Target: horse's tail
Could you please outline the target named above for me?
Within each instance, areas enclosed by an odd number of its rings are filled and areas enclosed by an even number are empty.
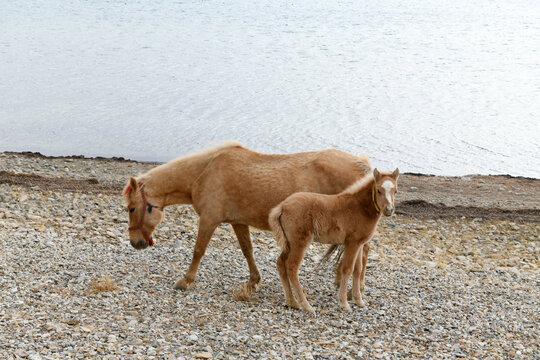
[[[319,262],[319,266],[327,264],[330,260],[332,256],[335,252],[334,261],[334,267],[338,265],[344,252],[345,248],[343,244],[332,244],[328,249],[324,255]]]
[[[274,207],[271,211],[269,215],[269,224],[276,239],[278,245],[282,250],[283,252],[288,253],[290,250],[290,244],[286,234],[283,228],[283,224],[282,223],[281,218],[283,214],[283,209],[281,204],[277,205],[279,206]]]

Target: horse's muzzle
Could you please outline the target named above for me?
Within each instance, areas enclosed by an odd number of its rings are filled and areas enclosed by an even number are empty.
[[[140,238],[135,241],[130,241],[131,244],[135,249],[140,250],[147,248],[149,245],[149,243],[145,240],[142,238]]]

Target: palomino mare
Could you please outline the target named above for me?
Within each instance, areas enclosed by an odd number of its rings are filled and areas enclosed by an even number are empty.
[[[199,217],[199,228],[191,264],[185,276],[176,283],[175,288],[188,289],[193,285],[199,265],[214,231],[220,223],[230,223],[238,239],[242,251],[247,261],[250,272],[248,291],[255,291],[260,281],[260,275],[253,257],[253,250],[248,226],[269,230],[268,215],[271,209],[291,194],[298,191],[308,191],[335,195],[371,171],[369,159],[366,155],[358,157],[335,149],[284,155],[263,154],[250,150],[239,143],[231,141],[200,152],[181,157],[159,166],[136,178],[131,177],[124,190],[124,198],[129,210],[129,233],[131,245],[137,249],[143,249],[153,244],[152,232],[163,219],[165,207],[176,204],[192,204]]]
[[[282,252],[277,261],[277,267],[284,289],[286,300],[289,306],[312,312],[315,312],[308,302],[298,279],[298,271],[307,248],[312,241],[329,244],[344,244],[343,257],[338,268],[338,276],[340,283],[338,299],[343,310],[351,310],[347,300],[347,284],[353,271],[352,296],[358,305],[363,306],[362,296],[367,257],[363,258],[361,249],[372,237],[382,213],[388,217],[394,213],[394,195],[397,190],[398,168],[392,173],[381,174],[376,168],[371,174],[358,181],[337,195],[328,195],[312,193],[296,193],[290,196],[270,212],[269,222]],[[291,290],[294,289],[298,303]]]

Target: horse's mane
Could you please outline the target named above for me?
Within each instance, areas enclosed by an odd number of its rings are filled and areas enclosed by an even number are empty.
[[[139,175],[138,178],[144,177],[152,174],[157,172],[166,167],[177,166],[181,163],[185,163],[186,160],[190,160],[194,158],[200,157],[201,158],[218,151],[221,149],[231,147],[235,147],[237,146],[245,148],[243,144],[237,141],[233,140],[229,140],[225,141],[211,144],[201,149],[196,150],[184,155],[171,160],[170,161],[150,170],[144,174]]]
[[[365,175],[363,178],[358,180],[346,188],[342,193],[354,194],[366,187],[374,180],[373,170],[369,173]]]
[[[211,154],[228,147],[239,147],[246,148],[243,144],[237,141],[231,140],[211,144],[201,149],[189,153],[171,160],[156,167],[144,173],[137,176],[137,180],[143,182],[143,183],[153,176],[164,170],[172,167],[175,168],[188,166],[202,160],[206,157],[212,156]],[[127,189],[127,185],[125,186],[124,191]]]
[[[208,145],[201,149],[196,150],[172,160],[172,162],[180,160],[184,160],[193,157],[204,155],[215,152],[223,148],[239,146],[240,147],[245,147],[243,144],[235,140],[228,140],[219,142],[215,143],[212,143]]]

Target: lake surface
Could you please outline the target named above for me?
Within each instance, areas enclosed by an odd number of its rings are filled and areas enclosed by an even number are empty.
[[[120,156],[145,161],[165,161],[220,140],[235,139],[260,152],[294,152],[333,147],[354,153],[368,153],[376,167],[445,175],[484,174],[510,174],[540,178],[540,1],[504,0],[321,1],[141,1],[33,1],[13,0],[0,3],[0,151],[37,151],[50,155]]]

